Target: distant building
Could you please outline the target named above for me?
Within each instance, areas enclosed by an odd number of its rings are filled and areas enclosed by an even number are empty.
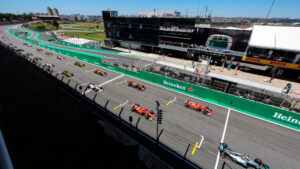
[[[59,16],[59,13],[57,9],[55,8],[51,11],[53,11],[54,16]]]
[[[38,15],[40,16],[36,16],[35,19],[38,20],[60,20],[60,17],[59,16],[55,16],[43,15]]]
[[[53,10],[49,7],[47,7],[47,13],[43,14],[44,13],[36,13],[35,15],[35,19],[38,20],[60,20],[59,13],[58,15],[58,11],[55,7]]]
[[[164,11],[158,12],[160,11],[146,12],[139,12],[138,15],[142,17],[144,16],[145,17],[155,17],[153,16],[160,17],[180,17],[180,12],[179,12],[175,10],[175,11],[168,12]]]
[[[118,11],[107,11],[110,15],[112,17],[117,17],[118,15]]]
[[[52,9],[49,7],[47,7],[47,11],[49,16],[53,16],[54,15]]]

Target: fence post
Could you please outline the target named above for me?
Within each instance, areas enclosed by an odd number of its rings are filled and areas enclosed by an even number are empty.
[[[79,83],[77,83],[75,87],[75,91],[77,88]]]
[[[94,103],[97,96],[97,93],[96,93],[93,98],[93,101]]]
[[[184,155],[183,160],[187,159],[186,158],[186,156],[190,146],[190,144],[188,144],[188,146]]]
[[[108,109],[106,108],[109,102],[109,101],[108,99],[105,105],[105,109]]]
[[[226,162],[224,160],[222,167],[222,169],[226,168],[225,167]]]
[[[138,124],[141,118],[139,117],[136,124],[136,130],[138,130]]]
[[[163,129],[162,129],[159,134],[157,138],[157,145],[159,143],[159,139],[163,131]]]
[[[87,89],[87,86],[82,94],[85,96],[85,93]]]
[[[120,122],[121,120],[121,114],[123,110],[123,106],[122,109],[120,111],[118,117],[119,115]]]
[[[68,86],[70,84],[68,83],[72,80],[70,78],[67,83]]]
[[[65,76],[62,76],[61,80],[62,82]]]

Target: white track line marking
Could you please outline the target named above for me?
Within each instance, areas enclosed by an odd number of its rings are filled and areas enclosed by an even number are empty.
[[[221,140],[220,144],[221,143],[225,142],[224,141],[226,131],[227,127],[230,114],[231,109],[229,107],[228,111],[225,123],[223,132]],[[217,169],[219,163],[220,155],[220,151],[218,151],[217,157],[215,165],[215,168],[213,169]]]
[[[198,146],[197,147],[197,148],[201,148],[201,146],[205,137],[201,135],[200,134],[201,140]]]
[[[198,147],[200,149],[204,139],[204,136],[200,135],[201,139],[198,144],[198,142],[195,143],[194,149],[193,149],[191,154],[194,155],[195,152]],[[196,148],[196,146],[197,146],[197,147]]]
[[[122,74],[121,75],[109,80],[104,82],[104,83],[97,85],[99,87],[103,86],[107,84],[120,78],[126,75]],[[93,90],[91,89],[88,90],[84,93],[86,94],[91,91]]]

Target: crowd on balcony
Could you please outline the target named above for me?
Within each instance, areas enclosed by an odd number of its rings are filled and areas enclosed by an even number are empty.
[[[193,29],[188,29],[176,27],[174,26],[170,27],[166,27],[160,26],[160,30],[165,31],[181,32],[189,32],[191,33],[195,30]]]
[[[264,49],[253,48],[249,48],[247,52],[247,56],[250,57],[252,57],[260,59],[272,60],[274,61],[291,63],[296,64],[300,64],[300,53],[292,52],[280,51]]]

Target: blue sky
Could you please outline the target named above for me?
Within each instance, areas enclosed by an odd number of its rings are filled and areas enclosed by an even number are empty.
[[[9,12],[9,13],[38,12],[46,13],[46,7],[48,6],[52,8],[56,7],[59,11],[60,14],[69,14],[78,13],[86,15],[101,15],[101,11],[109,9],[114,10],[118,10],[120,14],[135,14],[140,11],[153,11],[153,9],[160,11],[171,11],[175,10],[180,11],[184,16],[187,12],[189,16],[194,16],[198,14],[204,14],[205,6],[209,6],[212,10],[212,16],[236,17],[240,16],[245,17],[265,17],[267,14],[273,0],[3,0],[0,4],[0,13]],[[276,0],[275,4],[269,17],[283,17],[300,18],[300,0]]]

